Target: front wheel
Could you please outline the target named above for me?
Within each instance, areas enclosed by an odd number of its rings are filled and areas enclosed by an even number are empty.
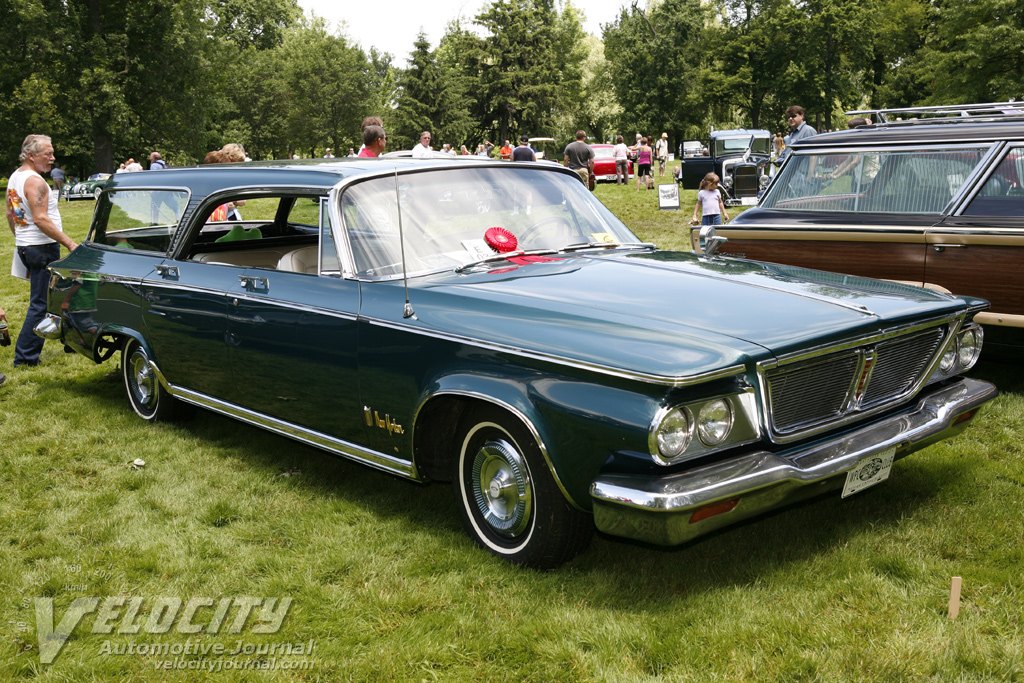
[[[540,569],[553,568],[571,559],[585,548],[593,532],[593,525],[588,516],[570,506],[556,484],[535,440],[519,421],[498,409],[488,407],[472,410],[463,421],[456,444],[459,450],[454,466],[453,487],[465,528],[476,543],[496,555],[513,563]]]
[[[149,422],[166,421],[184,416],[183,405],[170,395],[160,383],[147,352],[137,340],[128,338],[122,351],[122,377],[128,400],[134,411],[141,417]]]

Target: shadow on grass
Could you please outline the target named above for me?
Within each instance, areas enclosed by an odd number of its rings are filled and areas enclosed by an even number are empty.
[[[908,515],[912,515],[938,497],[957,498],[955,487],[967,485],[974,479],[973,469],[983,465],[974,460],[953,462],[947,457],[929,458],[930,448],[895,464],[890,480],[843,501],[837,491],[722,530],[682,546],[665,548],[598,535],[582,555],[555,572],[541,573],[515,568],[493,557],[489,570],[509,580],[510,586],[567,581],[562,588],[582,602],[628,612],[654,613],[679,607],[700,594],[766,582],[779,571],[826,556],[864,534],[890,535]],[[455,503],[447,485],[425,486],[393,476],[220,415],[200,410],[193,420],[172,426],[186,435],[219,448],[226,458],[243,458],[247,466],[275,476],[291,469],[301,469],[304,475],[294,482],[324,499],[339,498],[356,505],[383,521],[398,520],[402,526],[435,535],[437,544],[450,544],[462,531]],[[79,382],[74,389],[109,409],[114,402],[130,412],[119,381]],[[464,541],[464,552],[482,554],[467,537]],[[480,566],[467,561],[466,568]]]

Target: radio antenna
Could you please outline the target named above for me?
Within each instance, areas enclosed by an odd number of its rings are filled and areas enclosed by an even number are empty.
[[[405,301],[403,312],[403,318],[409,318],[414,317],[415,313],[409,299],[407,270],[404,246],[404,238],[400,194],[398,180],[398,171],[396,167],[395,172],[396,207],[397,205],[400,244]]]

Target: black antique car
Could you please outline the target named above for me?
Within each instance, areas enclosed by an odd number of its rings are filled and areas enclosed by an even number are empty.
[[[652,543],[674,545],[785,504],[833,490],[848,495],[888,478],[893,461],[961,431],[996,390],[992,385],[960,375],[977,361],[983,339],[971,318],[986,308],[985,301],[884,282],[686,252],[665,252],[640,241],[582,185],[574,172],[556,165],[434,159],[339,159],[238,164],[115,175],[101,193],[89,236],[71,255],[53,264],[48,316],[36,330],[99,363],[120,352],[122,380],[131,409],[148,421],[182,418],[199,406],[411,480],[450,482],[466,530],[478,545],[509,561],[537,567],[554,567],[584,549],[594,529]],[[223,220],[232,208],[245,220]]]
[[[729,130],[711,131],[709,139],[683,141],[680,148],[683,152],[680,165],[676,170],[676,179],[683,189],[696,190],[707,173],[715,172],[721,180],[720,186],[727,206],[752,205],[757,203],[759,192],[767,186],[769,179],[768,166],[771,137],[770,131],[759,129],[735,129]],[[708,154],[692,155],[686,151],[698,149],[697,145]]]
[[[1024,185],[1024,107],[1019,103],[1005,103],[848,112],[881,119],[874,125],[814,136],[794,145],[788,160],[757,207],[747,210],[718,232],[730,240],[722,251],[757,259],[910,283],[942,291],[975,295],[990,301],[992,310],[977,317],[986,327],[988,342],[1000,345],[1004,353],[1017,355],[1024,342]]]

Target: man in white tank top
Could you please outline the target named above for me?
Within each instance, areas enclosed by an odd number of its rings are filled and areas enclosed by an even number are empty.
[[[15,348],[14,366],[38,364],[44,340],[34,334],[33,329],[46,313],[47,291],[49,276],[47,266],[60,258],[61,243],[71,252],[78,245],[62,232],[61,218],[58,209],[58,195],[50,190],[41,174],[49,172],[55,159],[51,139],[44,135],[28,135],[23,142],[20,159],[23,163],[9,178],[7,188],[7,221],[14,236],[17,253],[28,272],[30,283],[30,302]]]

